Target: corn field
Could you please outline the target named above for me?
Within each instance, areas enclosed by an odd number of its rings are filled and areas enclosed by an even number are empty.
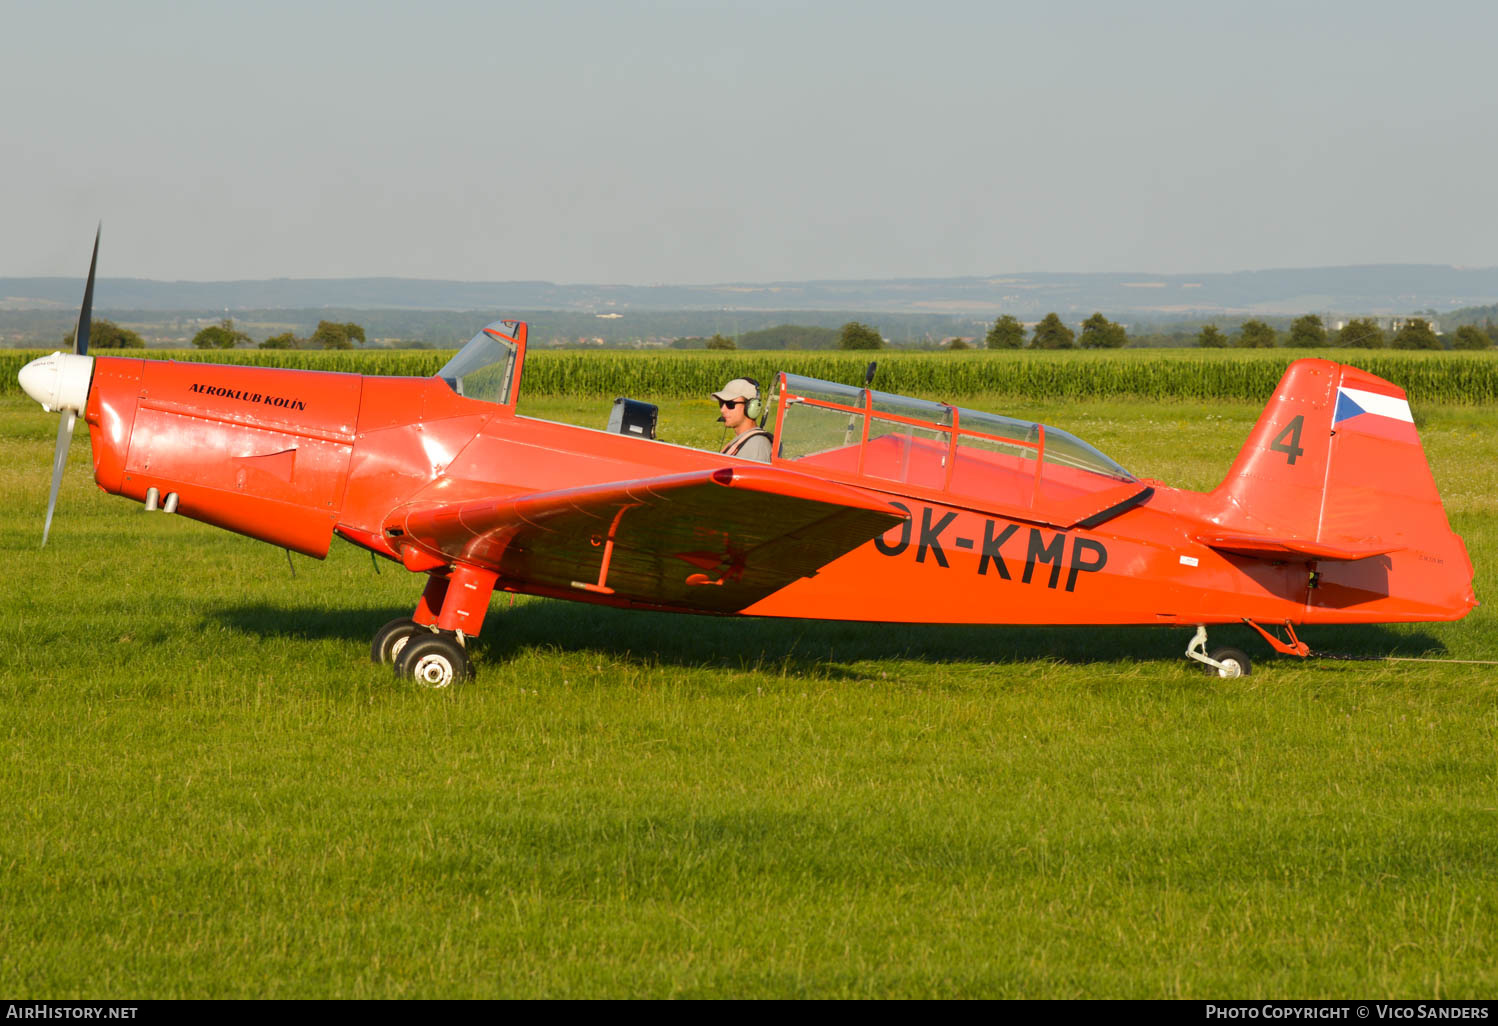
[[[539,396],[678,398],[706,395],[733,377],[753,377],[769,389],[779,370],[851,384],[861,384],[868,360],[878,360],[877,388],[887,391],[941,399],[983,394],[1042,400],[1120,397],[1154,400],[1178,398],[1265,401],[1290,361],[1310,354],[1350,363],[1402,386],[1415,402],[1482,405],[1498,400],[1498,353],[1341,350],[1149,350],[943,353],[767,351],[709,352],[536,351],[528,354],[520,396]],[[451,351],[148,350],[127,353],[132,357],[402,376],[432,376],[450,356]],[[0,395],[19,395],[16,372],[40,351],[0,350]]]

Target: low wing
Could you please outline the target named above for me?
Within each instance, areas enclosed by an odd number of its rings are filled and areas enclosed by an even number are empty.
[[[814,575],[822,566],[903,522],[907,515],[860,491],[771,467],[733,467],[534,494],[516,498],[424,507],[403,513],[385,527],[401,530],[405,540],[443,558],[482,566],[532,591],[562,593],[589,592],[636,604],[717,612],[740,610],[799,578]]]

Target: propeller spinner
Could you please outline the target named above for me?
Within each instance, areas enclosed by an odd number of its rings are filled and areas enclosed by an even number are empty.
[[[50,495],[42,542],[44,547],[49,534],[75,421],[86,405],[93,368],[93,358],[87,355],[97,259],[101,227],[97,231],[84,297],[74,335],[73,353],[58,352],[31,361],[18,373],[18,380],[23,390],[48,411],[62,413],[54,455]]]

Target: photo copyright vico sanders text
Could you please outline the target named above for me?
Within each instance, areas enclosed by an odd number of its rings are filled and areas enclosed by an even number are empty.
[[[1219,1005],[1208,1003],[1205,1016],[1209,1019],[1380,1019],[1471,1019],[1484,1020],[1488,1018],[1488,1008],[1481,1005],[1453,1005],[1360,1003],[1348,1005],[1328,1006],[1265,1003],[1261,1005]]]

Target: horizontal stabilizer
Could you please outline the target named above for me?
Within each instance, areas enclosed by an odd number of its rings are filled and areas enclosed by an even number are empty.
[[[1400,551],[1404,546],[1377,543],[1371,544],[1341,543],[1240,534],[1197,535],[1197,541],[1219,551],[1247,557],[1292,562],[1308,562],[1314,560],[1353,561]]]

